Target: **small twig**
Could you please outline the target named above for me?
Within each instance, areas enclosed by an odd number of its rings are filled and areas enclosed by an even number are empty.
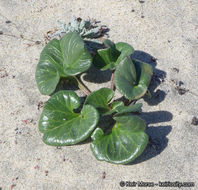
[[[115,87],[114,82],[114,71],[112,71],[111,80],[111,88],[113,91]]]
[[[79,89],[81,89],[87,96],[91,94],[91,91],[86,87],[82,81],[75,76],[74,77],[78,85]]]
[[[134,104],[138,101],[136,100],[129,100],[125,105],[125,106],[129,106],[130,104]]]
[[[14,38],[26,40],[32,42],[37,43],[40,41],[35,41],[31,39],[29,39],[25,37],[21,34],[20,37],[12,34],[8,34],[2,33],[1,35],[9,36],[10,37],[14,37]]]

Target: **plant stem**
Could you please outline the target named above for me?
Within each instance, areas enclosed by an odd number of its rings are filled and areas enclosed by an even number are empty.
[[[112,71],[111,80],[111,88],[113,91],[115,87],[114,84],[114,71]]]
[[[75,76],[74,77],[78,85],[79,89],[81,89],[87,96],[91,94],[91,91],[84,85],[82,81]]]
[[[129,100],[127,99],[126,103],[125,101],[125,106],[129,106],[130,104],[134,104],[138,101],[136,100]]]

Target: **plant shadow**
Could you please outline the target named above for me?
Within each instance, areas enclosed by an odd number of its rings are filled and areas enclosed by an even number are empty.
[[[69,79],[65,78],[61,78],[58,84],[57,85],[56,89],[55,90],[50,96],[51,96],[59,91],[64,90],[70,90],[74,91],[79,89],[78,88],[77,84],[74,84],[76,83],[71,80],[72,79],[67,78]]]
[[[92,65],[91,66],[88,71],[87,71],[83,77],[83,80],[96,83],[104,83],[110,81],[112,72],[109,70],[102,71],[96,68]]]
[[[140,114],[140,117],[145,120],[146,120],[148,125],[147,124],[146,131],[145,131],[149,137],[149,141],[145,150],[144,151],[136,160],[129,163],[126,165],[132,165],[140,163],[150,159],[160,154],[168,145],[168,139],[166,136],[171,132],[172,128],[172,126],[168,125],[156,127],[154,126],[150,126],[148,127],[149,124],[153,124],[163,122],[171,121],[172,119],[172,115],[170,112],[166,111],[155,111],[157,112],[152,112],[144,113]]]
[[[146,96],[143,97],[144,100],[150,105],[156,105],[163,101],[165,99],[166,93],[162,90],[158,89],[155,91],[156,88],[163,82],[166,77],[166,72],[163,71],[156,68],[157,64],[157,59],[155,58],[151,55],[145,52],[138,50],[136,50],[131,56],[132,59],[137,59],[144,62],[149,64],[152,65],[153,69],[153,74],[149,88],[149,90],[151,94],[151,98],[149,98]]]
[[[168,141],[168,138],[166,136],[171,132],[172,128],[172,126],[168,125],[166,126],[152,127],[147,127],[146,129],[146,133],[147,133],[149,137],[149,141],[146,148],[142,154],[134,161],[126,165],[134,165],[143,162],[152,158],[158,155],[167,147],[169,139]]]
[[[142,113],[138,114],[140,118],[141,117],[144,120],[146,121],[147,125],[152,124],[166,122],[171,121],[173,117],[172,113],[171,113],[167,111],[155,111],[151,112],[140,112]]]

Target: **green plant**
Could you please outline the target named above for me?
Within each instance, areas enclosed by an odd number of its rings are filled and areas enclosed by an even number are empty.
[[[104,41],[104,45],[107,47],[104,49],[99,49],[96,54],[93,60],[93,64],[98,68],[102,70],[108,70],[106,69],[114,70],[116,70],[115,69],[123,59],[124,58],[131,55],[134,51],[133,47],[128,44],[123,42],[119,42],[115,44],[111,41],[107,39],[105,40]]]
[[[58,41],[58,39],[54,39],[47,44],[41,53],[39,62],[36,69],[36,81],[40,92],[45,95],[49,95],[54,92],[59,82],[61,77],[76,79],[76,75],[81,73],[87,70],[91,66],[92,58],[88,51],[85,49],[83,41],[78,34],[74,32],[70,32]]]
[[[80,104],[80,100],[78,96],[72,91],[59,91],[52,96],[46,103],[40,118],[39,124],[39,128],[40,132],[44,133],[43,140],[46,144],[57,146],[59,146],[75,144],[84,140],[91,135],[91,133],[95,128],[97,124],[99,119],[99,115],[97,111],[93,106],[89,105],[84,105],[81,111],[82,112],[74,111],[75,109],[79,108]]]
[[[47,44],[41,53],[40,59],[36,69],[36,80],[39,90],[42,94],[49,95],[53,94],[45,104],[39,122],[39,129],[43,136],[43,140],[45,144],[56,146],[72,145],[83,141],[89,137],[92,139],[91,146],[91,150],[97,159],[117,164],[125,164],[131,162],[143,152],[148,142],[148,137],[145,132],[145,123],[141,118],[134,114],[140,110],[143,105],[139,103],[135,104],[135,101],[143,96],[147,91],[152,75],[152,68],[149,64],[136,60],[131,60],[130,56],[134,51],[133,47],[126,43],[120,42],[115,44],[109,40],[104,40],[104,47],[95,51],[93,58],[85,46],[85,41],[75,32],[67,32],[60,40],[54,39]],[[112,70],[112,82],[113,86],[112,89],[108,88],[102,88],[93,92],[88,91],[80,80],[79,74],[88,70],[92,63],[98,68],[102,70],[108,69]],[[61,78],[77,81],[78,87],[85,91],[87,97],[83,105],[76,93],[70,90],[62,90],[56,93],[55,91]],[[124,96],[127,101],[112,101],[114,96],[114,81],[116,89]]]

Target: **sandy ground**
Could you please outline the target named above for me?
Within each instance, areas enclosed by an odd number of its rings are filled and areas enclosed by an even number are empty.
[[[58,0],[0,0],[0,29],[4,34],[0,36],[0,190],[7,190],[11,189],[22,190],[90,190],[145,189],[178,189],[157,187],[150,188],[136,187],[120,187],[120,181],[136,181],[153,182],[166,181],[195,182],[195,188],[179,188],[183,189],[198,189],[198,126],[191,124],[192,118],[198,116],[198,10],[198,0],[149,0],[142,4],[137,0],[99,0]],[[42,109],[38,109],[38,103],[48,100],[48,96],[41,96],[36,85],[34,75],[39,56],[44,44],[44,34],[58,25],[55,20],[59,19],[68,23],[73,15],[85,18],[90,17],[99,20],[110,28],[109,37],[116,42],[123,41],[130,43],[137,50],[133,56],[149,62],[155,66],[155,74],[152,82],[153,98],[138,101],[144,103],[142,116],[148,124],[147,132],[150,136],[150,142],[143,155],[130,165],[114,165],[96,160],[91,151],[88,143],[61,148],[46,146],[41,139],[42,135],[38,131],[37,125]],[[95,84],[89,85],[91,90],[104,86],[109,86],[109,72],[103,72],[103,80],[98,79],[89,72],[84,78],[86,83],[95,78]],[[190,90],[182,95],[177,92],[183,92],[179,88]],[[34,41],[41,41],[41,44],[35,44]],[[158,58],[156,64],[152,57]],[[8,19],[12,23],[5,23]],[[183,83],[180,87],[177,83]]]

